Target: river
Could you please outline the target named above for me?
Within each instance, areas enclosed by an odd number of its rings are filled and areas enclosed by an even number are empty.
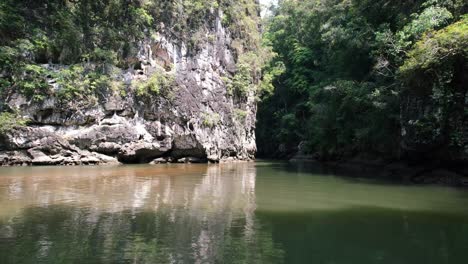
[[[302,263],[357,264],[376,263],[420,264],[465,263],[468,258],[468,194],[467,190],[436,186],[411,186],[362,178],[351,178],[318,172],[305,166],[282,163],[257,162],[213,165],[194,164],[142,165],[103,167],[24,167],[0,168],[0,264],[15,263]]]

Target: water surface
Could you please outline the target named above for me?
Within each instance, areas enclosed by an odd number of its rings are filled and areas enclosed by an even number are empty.
[[[277,163],[248,163],[212,165],[178,165],[95,167],[48,167],[0,168],[0,263],[347,263],[365,264],[370,263],[465,263],[468,258],[468,192],[464,190],[432,186],[412,186],[325,174],[299,166]]]

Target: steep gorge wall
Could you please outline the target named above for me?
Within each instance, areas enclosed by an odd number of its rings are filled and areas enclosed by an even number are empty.
[[[134,163],[157,161],[207,161],[252,160],[256,151],[255,139],[256,89],[247,89],[240,92],[230,87],[238,72],[238,63],[243,54],[253,47],[237,47],[238,43],[242,43],[243,36],[232,31],[223,21],[223,10],[212,6],[208,10],[201,25],[191,31],[190,36],[197,36],[196,44],[192,43],[172,32],[161,22],[153,34],[137,41],[135,53],[125,60],[130,62],[126,68],[88,62],[80,64],[83,72],[103,67],[108,77],[105,87],[97,90],[84,99],[73,94],[65,100],[59,95],[64,86],[52,76],[47,76],[48,93],[38,99],[12,89],[2,94],[4,102],[2,106],[3,111],[14,113],[18,119],[27,120],[27,125],[4,129],[0,138],[0,165],[25,165],[98,164],[119,162]],[[60,72],[74,66],[52,63],[38,65],[50,72]],[[257,22],[259,12],[245,14]],[[249,80],[254,88],[256,80],[250,70]],[[258,9],[256,1],[251,1],[254,5]]]

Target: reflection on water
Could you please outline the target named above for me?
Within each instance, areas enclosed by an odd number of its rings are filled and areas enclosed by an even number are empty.
[[[253,245],[261,245],[263,237],[258,237],[254,228],[255,194],[255,167],[230,164],[219,166],[188,165],[105,167],[9,169],[0,177],[1,225],[0,232],[2,259],[10,263],[33,263],[35,259],[50,263],[77,262],[114,262],[159,263],[211,263],[225,259],[253,261],[263,256],[255,256],[255,252],[249,252]],[[232,251],[246,251],[242,259]],[[15,253],[4,251],[14,243]],[[28,255],[28,251],[35,254]]]
[[[283,164],[253,163],[214,165],[176,165],[99,167],[0,168],[0,263],[360,263],[459,263],[468,257],[468,196],[463,190],[436,187],[415,187],[379,183],[319,174]]]

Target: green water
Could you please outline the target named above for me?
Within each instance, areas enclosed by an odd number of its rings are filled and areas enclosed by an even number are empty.
[[[468,191],[434,186],[407,186],[399,184],[321,174],[302,166],[263,162],[253,163],[210,165],[172,165],[148,166],[0,168],[0,263],[269,263],[354,263],[358,264],[375,263],[397,264],[468,263]]]

